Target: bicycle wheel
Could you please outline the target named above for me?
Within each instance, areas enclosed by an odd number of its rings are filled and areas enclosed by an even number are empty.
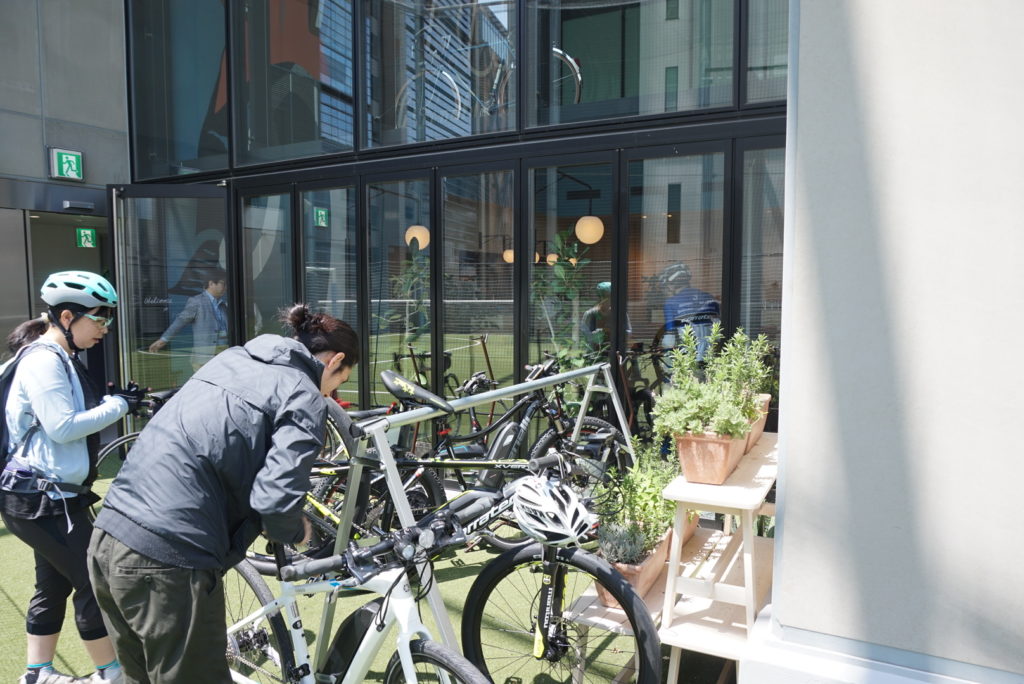
[[[289,635],[284,618],[279,612],[247,624],[227,635],[227,657],[229,668],[257,682],[288,682],[287,673],[295,666]],[[223,576],[226,622],[228,628],[275,599],[260,574],[244,560]]]
[[[97,453],[97,480],[112,480],[117,474],[134,442],[139,436],[140,432],[132,432],[112,440]]]
[[[614,425],[602,419],[589,416],[585,416],[581,419],[580,444],[586,444],[586,438],[598,432],[610,432],[618,444],[625,446],[626,442],[624,436]],[[538,437],[529,451],[529,458],[533,459],[545,455],[550,447],[557,447],[560,439],[568,440],[572,435],[572,429],[571,425],[564,433],[560,434],[553,428],[549,428]],[[628,451],[616,449],[607,455],[609,460],[603,462],[606,467],[615,467],[621,470],[630,467],[633,463]]]
[[[449,648],[430,640],[415,640],[410,643],[416,674],[416,683],[426,683],[443,681],[441,674],[447,675],[448,681],[469,684],[489,684],[489,680],[467,659]],[[395,652],[389,662],[385,671],[384,680],[385,684],[400,684],[408,681],[403,672],[398,652]]]
[[[441,506],[448,500],[440,477],[433,468],[418,468],[414,470],[399,470],[414,518],[418,520],[430,512]],[[369,499],[366,505],[359,513],[360,527],[373,532],[387,532],[401,527],[386,481],[382,474],[374,473],[369,487]]]
[[[558,637],[549,656],[537,658],[534,654],[540,595],[546,576],[542,571],[544,547],[537,543],[506,552],[486,565],[470,589],[462,624],[462,642],[465,654],[482,672],[496,682],[511,680],[526,682],[601,682],[616,681],[655,684],[660,679],[660,644],[655,626],[643,602],[630,585],[603,559],[578,548],[555,550],[558,569],[564,576],[560,613],[555,615]],[[584,624],[577,619],[575,602],[595,583],[600,584],[622,605],[629,633],[604,628],[599,624]]]
[[[313,537],[308,548],[301,552],[290,546],[285,545],[285,554],[290,562],[300,555],[307,558],[324,558],[333,554],[338,524],[348,489],[348,468],[332,474],[313,478],[303,513],[313,527]],[[354,513],[352,538],[375,535],[400,527],[385,479],[380,473],[366,472]],[[415,520],[444,504],[446,495],[438,475],[431,468],[400,468]],[[277,576],[277,567],[275,559],[269,548],[261,552],[264,540],[258,540],[247,554],[247,560],[263,576]]]

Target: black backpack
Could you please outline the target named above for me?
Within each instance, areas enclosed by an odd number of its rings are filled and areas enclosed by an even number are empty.
[[[12,454],[8,450],[8,446],[10,437],[6,417],[6,406],[17,368],[20,363],[27,354],[40,349],[47,349],[46,345],[37,345],[33,343],[20,348],[15,356],[4,368],[0,376],[0,469],[5,466]],[[26,433],[13,451],[15,451],[28,441],[39,426],[37,421]]]

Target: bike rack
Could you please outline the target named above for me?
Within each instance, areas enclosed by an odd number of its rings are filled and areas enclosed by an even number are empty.
[[[389,429],[417,423],[445,415],[442,409],[423,407],[389,416],[373,418],[354,425],[371,439],[376,448],[377,458],[369,458],[366,454],[367,439],[361,437],[350,451],[349,491],[353,491],[353,484],[361,482],[363,465],[374,464],[384,470],[390,494],[402,527],[413,527],[416,523],[387,436]],[[615,388],[609,363],[602,363],[454,400],[449,403],[456,412],[501,399],[511,398],[539,389],[586,377],[588,380],[580,406],[573,432],[573,440],[578,439],[581,429],[581,418],[586,415],[593,393],[609,393],[630,453],[635,456],[624,410]],[[437,583],[432,583],[427,598],[443,643],[457,652],[461,651]],[[334,554],[344,552],[350,538],[355,509],[356,496],[346,496],[335,542]],[[328,411],[341,427],[352,423],[336,401],[327,400]],[[333,600],[323,612],[319,635],[331,634],[334,610]],[[322,668],[328,655],[326,646],[318,644],[316,662],[318,671]],[[429,564],[425,563],[419,569],[426,582]]]

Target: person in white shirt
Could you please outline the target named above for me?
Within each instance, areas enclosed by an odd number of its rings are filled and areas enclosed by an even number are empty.
[[[77,631],[97,669],[88,681],[121,681],[123,676],[90,584],[87,565],[87,550],[92,528],[88,507],[99,499],[91,490],[99,431],[137,408],[143,393],[136,387],[112,389],[106,397],[93,383],[77,355],[101,342],[108,333],[118,301],[115,290],[105,278],[89,272],[67,271],[49,275],[40,292],[48,307],[48,328],[40,337],[18,349],[5,407],[9,458],[0,475],[0,515],[8,531],[32,547],[35,559],[35,592],[26,611],[27,667],[18,684],[64,684],[81,680],[54,670],[52,664],[65,615],[67,599],[73,595]]]

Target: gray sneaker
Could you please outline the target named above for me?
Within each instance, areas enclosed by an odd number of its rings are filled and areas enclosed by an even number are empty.
[[[55,670],[49,669],[40,672],[35,680],[35,684],[76,684],[81,681],[79,678],[59,672]],[[29,681],[27,678],[29,673],[25,673],[18,679],[18,684],[25,684]]]
[[[124,684],[124,676],[123,669],[118,667],[113,675],[105,679],[101,673],[95,670],[89,677],[76,681],[87,684]]]

